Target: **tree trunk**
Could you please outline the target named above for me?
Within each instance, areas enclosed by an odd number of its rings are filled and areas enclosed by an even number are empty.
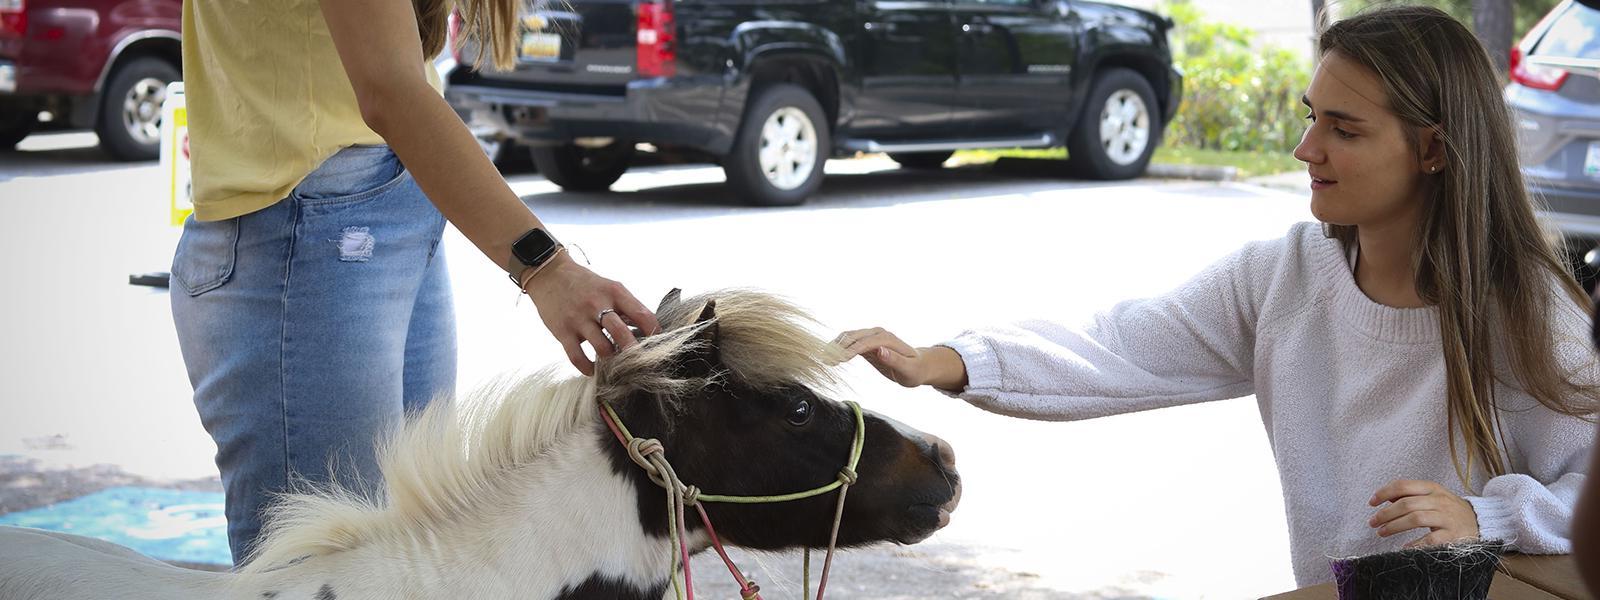
[[[1502,76],[1507,75],[1509,68],[1509,55],[1513,40],[1514,17],[1512,11],[1512,0],[1473,0],[1473,16],[1475,33],[1487,51],[1491,62]]]

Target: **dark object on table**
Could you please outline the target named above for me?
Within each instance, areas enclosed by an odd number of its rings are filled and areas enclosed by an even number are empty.
[[[1362,557],[1334,560],[1331,565],[1340,600],[1483,600],[1487,598],[1505,544],[1500,540],[1479,542],[1465,542],[1440,546],[1417,548]]]
[[[129,284],[134,285],[165,288],[169,287],[170,274],[165,272],[154,272],[156,273],[134,274],[129,274]]]

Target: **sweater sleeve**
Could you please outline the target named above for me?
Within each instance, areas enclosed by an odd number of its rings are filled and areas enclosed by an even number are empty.
[[[1570,528],[1575,506],[1585,483],[1589,456],[1595,441],[1596,426],[1582,419],[1560,414],[1545,407],[1518,391],[1514,392],[1519,405],[1502,412],[1501,425],[1508,439],[1511,472],[1488,480],[1479,495],[1465,497],[1476,511],[1481,538],[1505,540],[1511,549],[1529,554],[1564,554],[1572,551]],[[1556,337],[1557,354],[1576,380],[1592,384],[1600,380],[1588,337],[1588,317],[1575,309],[1555,311],[1552,330]]]
[[[1028,321],[1005,327],[968,331],[942,344],[955,350],[966,365],[969,385],[957,396],[983,409],[1005,415],[1042,420],[1076,420],[1242,396],[1253,393],[1252,377],[1254,340],[1261,289],[1270,281],[1286,240],[1253,243],[1214,264],[1178,288],[1159,297],[1121,302],[1078,328],[1048,321]]]

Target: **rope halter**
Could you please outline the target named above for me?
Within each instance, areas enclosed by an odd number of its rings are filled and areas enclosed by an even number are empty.
[[[821,600],[828,579],[848,488],[858,481],[857,467],[864,443],[865,428],[862,410],[856,402],[847,401],[853,412],[856,427],[850,457],[833,482],[810,490],[781,495],[753,496],[704,494],[694,486],[684,484],[665,457],[665,449],[657,439],[635,438],[626,428],[609,403],[601,402],[601,416],[616,437],[626,448],[629,457],[645,471],[651,481],[666,490],[669,537],[673,546],[671,579],[677,599],[694,599],[693,582],[687,549],[685,513],[690,505],[696,509],[715,549],[739,585],[741,600],[761,600],[758,585],[746,579],[726,553],[702,504],[708,502],[747,504],[778,503],[804,499],[840,490],[831,527],[827,552],[816,598]],[[805,548],[804,596],[809,597],[809,548]],[[683,574],[683,587],[679,582],[677,571],[681,564]]]

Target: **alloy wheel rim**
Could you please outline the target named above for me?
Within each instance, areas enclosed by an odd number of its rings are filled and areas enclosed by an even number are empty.
[[[1140,96],[1131,90],[1121,89],[1112,94],[1107,100],[1100,114],[1100,138],[1107,157],[1118,165],[1130,165],[1137,161],[1148,147],[1151,130],[1149,110]]]
[[[815,126],[804,112],[794,107],[783,107],[769,116],[762,128],[758,152],[760,167],[767,180],[778,189],[786,191],[798,188],[808,180],[816,167],[817,137]]]
[[[161,108],[166,96],[166,83],[154,78],[143,78],[133,85],[124,98],[121,112],[123,125],[130,136],[137,143],[148,145],[159,143],[162,112]]]

